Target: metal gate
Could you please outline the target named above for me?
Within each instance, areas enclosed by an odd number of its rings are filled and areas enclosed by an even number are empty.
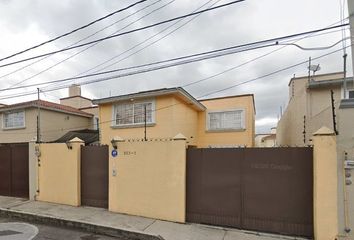
[[[81,146],[81,204],[83,205],[95,207],[108,208],[108,150],[108,146]]]
[[[25,198],[29,198],[29,163],[28,144],[26,143],[20,144],[6,144],[0,146],[0,195]]]
[[[192,222],[234,227],[243,229],[309,237],[313,237],[313,171],[312,148],[292,148],[287,148],[214,148],[204,149],[190,148],[187,152],[187,221]]]

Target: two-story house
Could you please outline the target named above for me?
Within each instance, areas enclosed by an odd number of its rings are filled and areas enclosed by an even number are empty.
[[[92,102],[99,105],[100,132],[102,144],[109,144],[116,136],[125,139],[141,138],[172,138],[178,134],[182,134],[186,137],[188,145],[200,147],[233,147],[246,146],[250,147],[254,146],[255,124],[255,113],[254,98],[252,94],[199,100],[196,99],[182,88],[166,88],[130,94],[98,99]]]
[[[334,123],[339,134],[338,138],[353,139],[353,134],[349,131],[353,126],[349,127],[350,123],[346,123],[352,111],[343,109],[352,109],[354,96],[353,81],[352,77],[346,79],[346,94],[344,93],[344,86],[343,72],[326,74],[307,77],[308,76],[292,78],[289,83],[289,102],[287,108],[278,123],[277,130],[277,145],[301,146],[311,144],[311,138],[313,133],[324,126],[330,129],[334,130]],[[333,90],[334,112],[332,106],[332,96],[331,92]],[[343,99],[345,95],[347,99]]]
[[[39,125],[40,141],[47,142],[53,141],[61,137],[69,131],[74,130],[91,128],[93,115],[78,109],[64,105],[41,100],[34,100],[0,107],[0,120],[1,124],[0,135],[0,143],[24,143],[36,139],[38,125]],[[39,117],[39,124],[38,123],[37,117]]]

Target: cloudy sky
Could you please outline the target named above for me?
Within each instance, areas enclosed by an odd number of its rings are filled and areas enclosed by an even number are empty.
[[[187,23],[190,17],[171,26],[171,23],[104,41],[80,53],[83,48],[76,49],[53,55],[40,61],[36,60],[0,68],[0,89],[49,81],[75,76],[79,74],[128,67],[226,47],[318,29],[341,23],[341,6],[347,18],[347,3],[343,0],[246,0],[243,2],[202,14]],[[181,86],[215,75],[233,67],[241,65],[233,70],[184,88],[197,98],[218,90],[249,80],[256,78],[306,60],[311,56],[313,58],[341,48],[341,43],[329,49],[312,51],[305,51],[293,46],[278,46],[255,50],[184,65],[83,86],[81,91],[85,97],[98,98],[117,95],[158,88]],[[37,0],[0,0],[0,58],[4,57],[72,30],[116,10],[129,5],[136,1],[90,0],[63,0],[59,1]],[[115,15],[74,34],[37,49],[2,62],[5,63],[64,48],[86,38],[82,43],[117,33],[141,27],[174,17],[228,2],[228,0],[149,0],[126,11]],[[236,87],[206,96],[211,97],[253,93],[255,97],[257,116],[256,125],[258,133],[267,132],[276,125],[281,107],[285,108],[288,101],[288,83],[291,77],[307,75],[307,63],[297,67]],[[297,42],[300,46],[312,48],[328,46],[342,40],[342,32],[332,30],[320,35],[313,35]],[[342,71],[343,65],[342,58],[343,52],[339,52],[314,61],[313,64],[320,64],[321,69],[317,74]],[[36,95],[14,98],[9,96],[32,92],[37,87],[29,87],[13,91],[0,91],[0,102],[8,104],[36,98]],[[60,97],[67,97],[67,89],[41,93],[41,99],[58,102]],[[43,91],[63,85],[56,85],[43,86]],[[275,50],[277,51],[253,61],[256,58]],[[353,74],[351,64],[348,64],[349,75]],[[64,83],[69,84],[88,80],[84,79]],[[350,48],[348,61],[351,62]]]

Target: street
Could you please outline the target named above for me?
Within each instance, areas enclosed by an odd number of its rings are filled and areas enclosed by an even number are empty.
[[[30,223],[13,220],[0,217],[0,240],[49,240],[61,240],[65,239],[80,240],[119,240],[119,238],[105,236],[101,235],[97,235],[92,233],[74,229],[62,227],[49,226],[47,225]]]

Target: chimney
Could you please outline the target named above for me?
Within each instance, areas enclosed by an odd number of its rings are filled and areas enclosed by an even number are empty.
[[[76,84],[74,84],[70,86],[69,89],[69,97],[80,96],[81,96],[81,86]]]

